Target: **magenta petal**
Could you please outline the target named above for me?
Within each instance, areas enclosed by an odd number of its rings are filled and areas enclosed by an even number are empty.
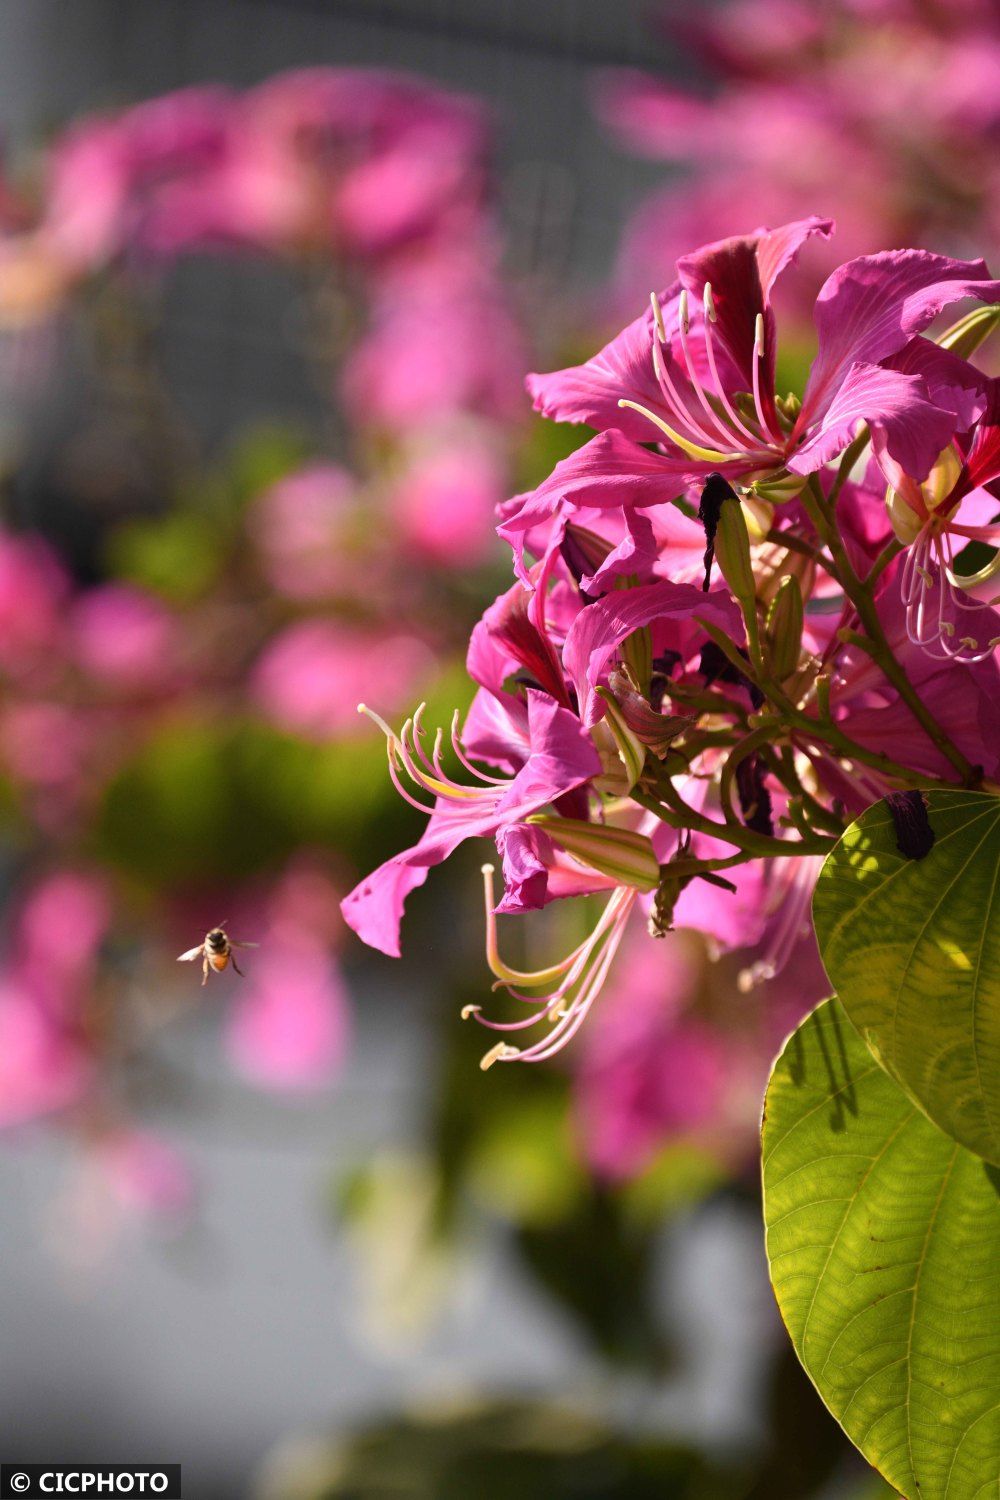
[[[744,390],[752,389],[752,369],[757,315],[765,315],[770,323],[770,292],[782,272],[793,262],[805,242],[813,235],[829,236],[834,228],[831,220],[814,216],[784,225],[775,230],[759,229],[752,234],[720,240],[678,260],[677,269],[682,283],[700,302],[707,282],[711,284],[719,334],[740,374]],[[770,327],[765,349],[766,369],[762,386],[769,394],[773,389],[773,368],[775,341]]]
[[[696,616],[718,626],[734,638],[742,639],[743,629],[740,611],[728,593],[720,590],[707,594],[691,585],[663,581],[609,594],[582,611],[568,633],[563,652],[564,666],[576,687],[584,723],[590,725],[602,718],[605,706],[595,692],[608,665],[621,643],[637,629],[661,619],[691,619]]]
[[[585,364],[549,373],[528,375],[526,385],[536,410],[552,420],[586,424],[602,431],[617,429],[641,441],[649,441],[652,435],[650,424],[637,413],[618,407],[622,397],[659,410],[662,398],[652,365],[653,323],[652,310],[648,308]],[[676,286],[660,294],[662,301],[676,296]]]
[[[623,515],[625,531],[623,537],[593,573],[580,578],[580,587],[587,595],[597,596],[611,589],[619,578],[637,575],[647,578],[651,575],[658,556],[657,539],[648,516],[637,510],[624,510]]]
[[[529,690],[527,695],[530,756],[511,783],[479,789],[476,795],[462,801],[439,798],[421,839],[413,847],[392,858],[359,883],[340,905],[346,922],[366,943],[390,956],[400,957],[399,928],[406,896],[425,882],[428,870],[444,861],[459,844],[471,837],[493,837],[504,824],[520,822],[601,772],[600,758],[575,714],[560,706],[544,693]]]
[[[977,488],[995,482],[1000,476],[1000,378],[988,381],[987,409],[976,429],[966,462],[965,480],[969,489]]]
[[[848,368],[858,362],[876,363],[899,351],[913,334],[920,333],[947,305],[970,296],[991,304],[1000,300],[1000,281],[991,280],[983,261],[965,262],[920,250],[905,250],[860,257],[841,266],[829,276],[817,299],[815,314],[819,346],[803,401],[802,424],[815,421],[831,403]]]
[[[988,381],[981,371],[967,361],[923,337],[915,336],[898,352],[882,362],[883,367],[921,376],[930,399],[934,404],[954,414],[956,431],[963,432],[971,428],[986,408]]]
[[[787,467],[799,474],[813,473],[844,451],[865,421],[871,426],[875,451],[884,450],[909,475],[919,481],[925,478],[936,459],[955,432],[955,414],[929,402],[922,377],[859,362],[849,368],[817,431],[790,459]]]
[[[555,466],[553,473],[535,491],[524,494],[511,506],[497,530],[519,556],[526,531],[550,519],[561,502],[569,499],[581,506],[594,509],[653,505],[669,502],[683,492],[685,477],[706,467],[686,458],[672,459],[650,451],[617,432],[603,432]],[[650,423],[644,422],[646,438],[657,435]]]

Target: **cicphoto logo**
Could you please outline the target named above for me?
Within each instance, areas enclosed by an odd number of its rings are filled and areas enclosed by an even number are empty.
[[[5,1464],[0,1467],[0,1500],[10,1497],[26,1500],[59,1495],[83,1497],[122,1495],[155,1497],[159,1500],[181,1500],[181,1465],[165,1465],[9,1465]]]

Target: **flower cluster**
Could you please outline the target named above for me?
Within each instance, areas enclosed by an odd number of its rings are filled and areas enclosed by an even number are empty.
[[[682,86],[638,70],[608,70],[598,82],[597,106],[600,116],[630,150],[688,169],[643,203],[626,232],[621,261],[621,283],[632,295],[689,245],[727,233],[734,222],[777,222],[800,215],[803,204],[823,203],[837,218],[841,256],[861,254],[883,245],[918,244],[960,252],[997,243],[999,113],[993,81],[1000,66],[1000,17],[992,0],[780,0],[726,0],[722,5],[698,8],[663,6],[663,30],[698,63],[691,71],[705,86]],[[812,247],[812,263],[828,271],[833,265],[821,245]]]
[[[527,378],[536,408],[549,417],[598,430],[537,488],[501,506],[499,532],[513,547],[515,579],[474,628],[467,659],[477,692],[464,726],[430,736],[420,709],[396,732],[383,722],[393,783],[429,814],[421,840],[368,876],[342,904],[347,923],[369,944],[396,955],[404,898],[466,838],[493,839],[504,883],[499,902],[486,866],[487,960],[522,1010],[507,1020],[470,1005],[467,1014],[500,1035],[482,1062],[549,1059],[580,1030],[638,913],[656,938],[676,926],[700,929],[718,950],[751,950],[739,981],[744,992],[777,975],[804,938],[815,871],[846,821],[883,794],[942,783],[972,786],[997,777],[1000,616],[995,609],[1000,478],[999,386],[970,360],[999,319],[1000,287],[982,264],[911,250],[854,258],[833,271],[815,299],[816,353],[801,391],[779,394],[774,286],[810,239],[831,235],[831,221],[812,218],[710,244],[678,260],[676,280],[636,320],[584,365]],[[496,919],[569,897],[602,894],[601,913],[565,957],[538,969],[515,969],[501,954]],[[941,332],[938,317],[957,302],[973,309]]]
[[[265,256],[290,267],[313,362],[350,441],[301,461],[301,442],[265,435],[234,442],[232,457],[209,469],[185,433],[179,493],[162,483],[162,515],[141,517],[139,497],[124,496],[125,525],[103,524],[100,555],[80,580],[61,546],[59,515],[38,518],[56,544],[31,531],[0,531],[0,805],[20,891],[0,937],[1,1127],[51,1119],[82,1145],[83,1175],[129,1207],[174,1215],[192,1202],[185,1161],[141,1127],[143,1100],[129,1082],[160,1028],[185,1008],[172,957],[221,916],[262,946],[226,1003],[223,1035],[232,1064],[256,1086],[298,1092],[329,1084],[349,1043],[350,1011],[339,959],[350,836],[385,818],[382,787],[361,777],[356,699],[364,693],[396,712],[417,683],[430,689],[462,634],[467,569],[490,562],[492,512],[505,491],[525,355],[500,268],[489,120],[480,105],[399,74],[318,68],[279,76],[247,92],[196,88],[74,123],[48,147],[31,192],[6,183],[0,242],[0,378],[12,392],[33,375],[31,419],[74,343],[91,340],[99,373],[124,341],[130,365],[116,385],[156,413],[158,453],[179,445],[155,356],[158,292],[181,258]],[[30,423],[6,423],[11,470],[32,438]],[[79,442],[63,464],[61,483],[75,504],[76,451],[102,445]],[[171,997],[151,1006],[142,973],[169,961],[156,982]],[[221,985],[193,998],[217,1003]]]

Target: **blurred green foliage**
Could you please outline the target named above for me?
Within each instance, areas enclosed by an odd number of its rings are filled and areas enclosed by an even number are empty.
[[[289,1451],[261,1488],[262,1500],[726,1500],[735,1493],[727,1479],[692,1450],[652,1440],[627,1441],[584,1413],[556,1405],[505,1403],[456,1411],[443,1402],[439,1413],[403,1417],[362,1432],[343,1444],[331,1443],[327,1450]]]

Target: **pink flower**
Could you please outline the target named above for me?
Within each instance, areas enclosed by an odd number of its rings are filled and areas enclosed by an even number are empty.
[[[145,1130],[126,1128],[102,1134],[92,1149],[94,1159],[121,1207],[126,1211],[170,1223],[184,1222],[191,1215],[195,1200],[195,1186],[189,1165],[181,1153],[166,1140]]]
[[[45,878],[31,889],[17,916],[0,984],[0,1125],[10,1125],[78,1103],[91,1082],[93,1063],[83,1017],[99,946],[109,923],[110,907],[102,879],[86,872],[59,871]]]
[[[541,691],[527,691],[527,756],[523,758],[524,731],[514,716],[508,716],[508,753],[512,762],[521,764],[513,779],[478,774],[479,786],[463,786],[444,777],[420,746],[420,723],[416,719],[412,744],[405,733],[399,739],[385,726],[392,774],[400,791],[399,768],[435,799],[424,834],[414,847],[398,855],[361,881],[341,905],[346,922],[365,942],[390,956],[399,957],[399,926],[406,896],[425,882],[429,869],[445,860],[459,844],[471,837],[491,838],[504,826],[519,822],[601,772],[598,756],[575,715]]]
[[[982,377],[971,367],[918,335],[950,302],[974,296],[991,303],[1000,300],[1000,282],[991,281],[983,262],[960,262],[918,251],[891,252],[850,261],[830,275],[815,304],[819,348],[799,408],[779,407],[775,393],[776,325],[769,293],[808,237],[831,232],[830,221],[814,219],[719,242],[678,260],[679,281],[593,359],[578,367],[528,378],[537,409],[553,419],[589,423],[601,434],[562,462],[547,481],[500,528],[509,539],[545,518],[563,499],[590,506],[648,506],[673,500],[686,484],[715,472],[746,483],[786,474],[808,476],[838,456],[867,422],[879,454],[885,454],[916,479],[923,479],[958,425],[969,422],[985,406]],[[663,451],[638,446],[655,438]]]
[[[355,586],[354,571],[343,555],[352,530],[358,525],[360,500],[356,482],[346,470],[335,464],[314,463],[288,475],[264,493],[255,505],[251,526],[272,585],[289,599],[310,601],[327,598],[341,591],[352,592]]]
[[[505,469],[496,445],[484,434],[460,429],[456,432],[442,431],[431,435],[429,441],[417,448],[401,476],[394,482],[388,502],[404,548],[438,566],[473,566],[486,558],[495,544],[491,529],[496,508],[504,495]]]
[[[585,1155],[598,1176],[618,1181],[638,1175],[668,1141],[693,1134],[719,1121],[729,1080],[726,1038],[702,1020],[684,1013],[696,997],[704,975],[694,946],[675,935],[655,944],[643,933],[630,943],[589,1029],[575,1084],[577,1114]]]
[[[451,256],[437,255],[386,279],[375,304],[371,327],[349,355],[342,377],[341,394],[351,418],[362,427],[382,426],[391,431],[421,429],[460,410],[512,420],[523,413],[522,374],[527,357],[510,310],[498,293],[496,278]]]
[[[79,1034],[67,1028],[62,1017],[49,1012],[24,978],[9,973],[0,978],[0,1127],[9,1127],[66,1108],[79,1101],[88,1088],[92,1075],[92,1060]]]
[[[235,1006],[229,1027],[228,1046],[236,1066],[250,1081],[272,1089],[313,1089],[325,1085],[336,1070],[346,1050],[349,1035],[347,998],[338,970],[325,951],[302,934],[293,934],[290,939],[265,941],[248,976],[248,989]]]
[[[415,636],[372,631],[327,620],[304,620],[286,628],[265,649],[255,669],[251,691],[265,714],[282,729],[320,739],[357,731],[357,703],[371,695],[391,706],[403,702],[412,693],[414,684],[429,676],[434,662],[427,646]]]
[[[54,657],[61,643],[64,605],[68,589],[68,582],[55,556],[41,540],[32,536],[0,535],[0,670],[18,680],[39,678],[43,681],[50,677],[56,664]]]
[[[323,870],[304,857],[285,871],[270,892],[260,936],[261,946],[248,970],[247,981],[236,994],[227,1029],[227,1047],[239,1071],[251,1081],[270,1089],[306,1091],[327,1085],[341,1063],[350,1040],[350,1012],[345,986],[331,952],[342,932],[337,891]]]
[[[166,608],[150,595],[128,585],[111,584],[88,590],[76,602],[72,612],[70,628],[76,658],[80,666],[100,682],[119,690],[157,689],[170,680],[176,656],[177,644],[175,623]]]

